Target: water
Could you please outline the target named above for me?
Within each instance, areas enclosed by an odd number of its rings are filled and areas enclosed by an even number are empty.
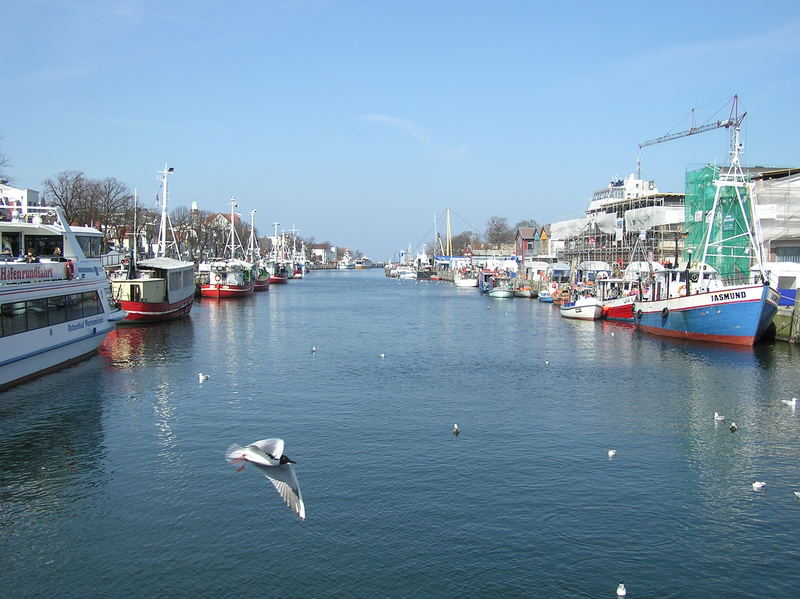
[[[243,301],[200,301],[189,319],[163,326],[127,327],[108,337],[98,357],[0,395],[0,587],[3,597],[426,597],[611,597],[622,579],[632,598],[796,596],[800,583],[800,504],[791,491],[800,489],[800,415],[779,401],[799,394],[797,348],[782,344],[745,350],[662,340],[617,324],[567,321],[551,306],[528,300],[495,300],[444,284],[390,280],[378,271],[321,272]],[[222,457],[226,446],[279,435],[296,465],[306,504],[307,522],[298,522],[263,475],[251,467],[238,474]],[[725,424],[714,423],[714,410],[728,416]],[[751,490],[755,479],[768,482],[763,491]],[[212,378],[199,385],[197,372],[209,372]],[[734,435],[727,428],[732,419],[741,427]],[[450,433],[454,422],[462,428],[459,438]]]

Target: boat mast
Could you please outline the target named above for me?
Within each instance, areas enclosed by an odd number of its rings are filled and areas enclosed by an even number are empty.
[[[273,262],[278,263],[278,242],[277,229],[280,224],[279,222],[273,222],[274,233],[272,247],[272,258]]]
[[[134,190],[134,223],[132,239],[133,242],[132,259],[135,264],[138,258],[137,248],[138,250],[138,238],[137,223],[138,201],[138,192],[136,188]]]
[[[161,221],[160,226],[156,257],[166,257],[168,243],[167,240],[167,231],[172,232],[172,245],[174,245],[176,254],[180,259],[180,251],[177,244],[168,213],[168,175],[174,172],[174,167],[170,167],[165,163],[165,169],[156,173],[159,175],[163,185]]]
[[[446,210],[446,226],[447,252],[447,256],[452,257],[453,253],[451,231],[451,222],[450,211],[449,206]]]
[[[748,183],[745,179],[740,158],[742,147],[740,135],[740,125],[747,113],[738,116],[738,97],[734,95],[734,101],[729,120],[731,132],[729,155],[729,166],[720,168],[720,173],[714,181],[715,191],[714,201],[709,215],[700,258],[700,265],[705,264],[707,257],[720,258],[747,259],[751,264],[755,264],[763,276],[763,244],[761,243],[760,230]],[[731,204],[737,206],[745,229],[743,233],[737,233],[734,229],[733,234],[725,236],[726,216],[731,214],[731,210],[721,210],[722,204]],[[748,247],[744,248],[729,243],[744,236],[748,242]],[[723,189],[732,189],[736,199],[722,197]],[[712,231],[716,226],[719,231],[719,240],[711,241]],[[748,194],[751,199],[749,213],[745,208],[745,199]],[[723,277],[731,273],[721,273]]]
[[[248,260],[254,263],[257,259],[256,244],[254,229],[254,216],[256,212],[255,209],[251,211],[251,226],[249,242],[248,247]]]
[[[231,205],[230,226],[229,245],[225,248],[230,250],[230,258],[231,260],[235,259],[236,241],[236,236],[234,224],[234,216],[235,218],[234,208],[238,207],[238,204],[235,200],[232,196],[230,200]]]

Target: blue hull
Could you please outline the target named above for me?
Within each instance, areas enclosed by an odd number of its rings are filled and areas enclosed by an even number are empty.
[[[778,293],[767,286],[751,286],[747,287],[723,289],[690,296],[678,297],[665,300],[636,303],[634,308],[638,327],[648,333],[663,336],[750,346],[754,344],[766,331],[777,311]]]

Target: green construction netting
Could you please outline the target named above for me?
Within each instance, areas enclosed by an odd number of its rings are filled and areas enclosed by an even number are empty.
[[[740,278],[748,273],[751,265],[751,253],[747,251],[750,244],[747,235],[746,219],[750,218],[749,198],[744,195],[745,216],[741,211],[734,188],[723,186],[720,196],[720,204],[716,217],[711,225],[711,233],[706,263],[719,271],[724,278]],[[716,190],[714,180],[719,176],[720,166],[707,166],[700,169],[687,172],[685,180],[685,230],[687,234],[684,245],[683,261],[688,258],[687,250],[693,249],[692,262],[700,260],[706,233],[706,217],[713,207]],[[740,193],[747,194],[746,188],[739,188]]]

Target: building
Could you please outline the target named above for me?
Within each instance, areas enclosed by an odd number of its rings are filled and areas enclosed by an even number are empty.
[[[312,262],[323,264],[334,262],[337,260],[337,250],[336,246],[331,246],[327,244],[313,244],[311,247],[311,258]]]

